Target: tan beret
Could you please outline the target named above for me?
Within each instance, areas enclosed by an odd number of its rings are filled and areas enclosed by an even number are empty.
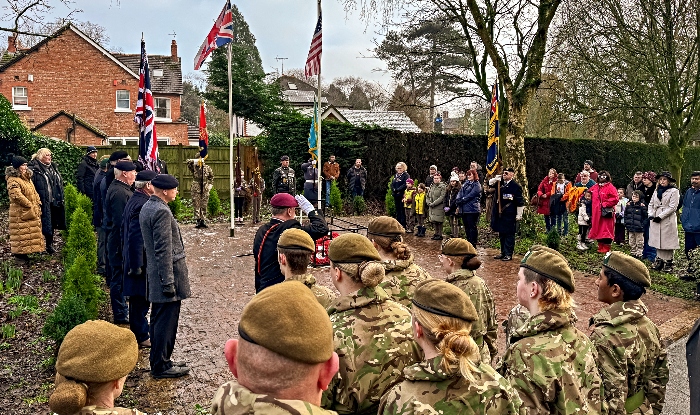
[[[278,248],[291,249],[301,249],[313,252],[315,251],[315,245],[313,240],[308,233],[300,229],[295,228],[291,228],[284,231],[281,235],[278,241]]]
[[[469,297],[465,292],[453,285],[444,281],[435,279],[430,279],[420,282],[416,287],[412,303],[417,307],[425,311],[442,316],[458,318],[470,322],[478,320],[478,314],[472,302]]]
[[[603,266],[617,272],[636,284],[645,288],[650,287],[651,283],[650,275],[648,269],[641,261],[623,253],[615,251],[611,251],[604,256]]]
[[[460,238],[449,238],[442,243],[441,252],[443,255],[456,256],[477,255],[477,252],[473,245],[468,241],[464,239]]]
[[[368,225],[368,235],[372,235],[389,237],[393,237],[405,234],[405,228],[394,218],[386,216],[380,216],[371,220]]]
[[[324,362],[331,358],[333,351],[333,332],[330,320],[326,311],[319,303],[307,286],[297,281],[288,281],[266,288],[259,293],[244,307],[238,328],[240,337],[244,340],[261,346],[271,351],[295,361],[313,364]]]
[[[56,371],[63,376],[78,381],[100,383],[120,379],[132,371],[136,364],[138,357],[138,345],[134,334],[129,330],[101,320],[94,320],[78,325],[68,332],[60,347],[56,361]]]
[[[328,249],[328,258],[334,263],[361,263],[367,261],[378,261],[382,259],[370,240],[363,236],[356,233],[348,233],[340,236],[331,242]]]
[[[547,278],[557,283],[571,293],[575,292],[575,285],[573,273],[566,259],[562,254],[555,250],[541,245],[533,245],[525,255],[521,262],[520,267],[530,269]]]

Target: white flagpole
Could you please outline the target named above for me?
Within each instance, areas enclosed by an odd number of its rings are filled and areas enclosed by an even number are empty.
[[[228,113],[229,121],[229,156],[230,190],[230,237],[235,237],[235,221],[234,214],[235,210],[234,205],[234,190],[235,184],[233,158],[233,138],[234,132],[232,104],[232,70],[231,66],[232,52],[232,42],[229,42],[227,46],[228,69],[229,115]]]
[[[317,134],[317,145],[318,149],[317,168],[318,177],[317,178],[318,201],[317,205],[319,212],[322,208],[322,187],[324,187],[321,181],[321,176],[323,165],[321,150],[321,100],[321,63],[319,57],[319,68],[317,82],[317,88],[318,116],[317,123],[318,127]],[[317,9],[318,17],[321,17],[321,0],[318,0]],[[330,198],[329,193],[325,197]]]

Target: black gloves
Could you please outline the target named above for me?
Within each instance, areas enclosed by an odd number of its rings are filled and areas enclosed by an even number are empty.
[[[139,277],[144,276],[144,272],[142,267],[137,267],[139,268],[129,270],[128,274],[131,276],[135,277]]]
[[[655,217],[651,220],[653,220],[653,222],[658,223],[660,223],[662,219],[659,217]]]
[[[177,294],[176,293],[175,287],[173,283],[169,284],[167,284],[162,286],[162,292],[165,297],[173,297]]]

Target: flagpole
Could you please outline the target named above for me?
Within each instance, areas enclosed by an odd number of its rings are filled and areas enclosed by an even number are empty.
[[[232,42],[227,43],[228,74],[228,93],[229,111],[228,115],[229,119],[229,162],[230,184],[230,237],[235,237],[234,198],[234,188],[235,184],[233,158],[233,136],[234,132],[233,128],[232,93],[232,69],[231,65],[232,55]]]
[[[321,141],[321,124],[322,126],[321,113],[321,63],[319,57],[319,68],[317,76],[317,91],[318,113],[317,126],[318,124],[317,137],[318,156],[317,161],[317,180],[318,200],[317,205],[319,212],[322,208],[322,185],[321,178],[322,168]],[[321,16],[321,0],[318,0],[317,7],[317,18]],[[329,193],[325,197],[330,198]]]

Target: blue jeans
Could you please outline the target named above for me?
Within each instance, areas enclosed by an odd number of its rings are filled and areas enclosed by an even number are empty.
[[[331,184],[331,180],[325,180],[326,193],[325,200],[325,206],[328,207],[330,206],[330,200]]]
[[[568,235],[569,223],[569,217],[568,213],[563,213],[561,214],[557,214],[555,218],[556,227],[558,232],[563,236],[564,236]],[[561,228],[561,227],[563,221],[564,229],[562,233]]]
[[[544,215],[544,217],[546,228],[546,232],[548,233],[555,222],[553,215]]]

